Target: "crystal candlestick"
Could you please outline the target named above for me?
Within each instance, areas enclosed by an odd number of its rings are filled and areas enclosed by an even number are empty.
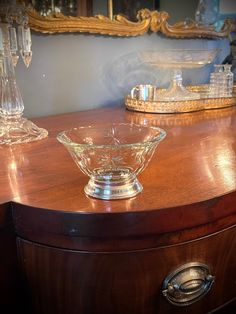
[[[17,5],[11,6],[7,5],[0,8],[0,144],[11,144],[24,143],[42,139],[48,135],[48,132],[44,129],[38,127],[32,122],[22,117],[24,109],[24,105],[21,94],[16,82],[14,65],[16,65],[18,60],[17,51],[18,48],[16,36],[16,31],[12,24],[16,21],[17,23],[21,22],[21,39],[19,40],[20,52],[26,66],[28,66],[31,60],[32,55],[31,48],[30,32],[25,19]]]

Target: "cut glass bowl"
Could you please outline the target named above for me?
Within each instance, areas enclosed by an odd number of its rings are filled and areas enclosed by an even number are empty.
[[[141,62],[146,63],[152,67],[157,68],[167,69],[171,69],[173,73],[170,85],[168,89],[157,96],[158,100],[167,101],[191,100],[200,98],[200,94],[188,91],[182,84],[182,69],[191,69],[200,68],[208,64],[212,63],[218,53],[220,49],[167,49],[151,51],[143,51],[139,53],[139,57]]]
[[[73,159],[82,172],[90,177],[90,179],[84,190],[87,195],[101,199],[119,199],[132,197],[142,191],[142,186],[136,177],[147,165],[160,141],[162,141],[166,135],[165,131],[157,127],[152,127],[126,123],[111,123],[99,126],[89,126],[74,128],[70,130],[64,131],[57,135],[57,139],[67,148]]]

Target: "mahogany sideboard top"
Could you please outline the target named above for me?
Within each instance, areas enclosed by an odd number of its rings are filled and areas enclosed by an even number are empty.
[[[120,232],[125,236],[150,235],[156,232],[162,233],[175,232],[196,227],[200,231],[192,237],[209,234],[236,224],[236,207],[231,205],[236,204],[236,107],[217,110],[202,111],[189,114],[147,114],[129,111],[122,107],[112,107],[33,119],[39,127],[46,128],[49,132],[49,137],[43,140],[26,144],[0,147],[0,158],[1,162],[0,175],[0,204],[11,202],[16,209],[15,220],[16,225],[24,225],[24,219],[28,219],[32,227],[28,232],[33,234],[34,227],[42,230],[60,230],[56,220],[50,219],[54,215],[59,218],[62,213],[65,234],[84,236],[119,236]],[[122,200],[103,201],[87,197],[83,190],[88,178],[79,170],[64,146],[56,140],[56,135],[63,130],[78,126],[104,123],[104,121],[144,123],[161,127],[167,131],[167,136],[158,146],[149,164],[139,178],[143,186],[143,192],[133,198]],[[17,210],[24,208],[25,215],[17,216]],[[185,240],[183,231],[175,242]],[[91,228],[86,222],[95,222]],[[32,208],[36,208],[32,216]],[[73,227],[73,220],[77,225]],[[201,227],[205,226],[204,233]]]

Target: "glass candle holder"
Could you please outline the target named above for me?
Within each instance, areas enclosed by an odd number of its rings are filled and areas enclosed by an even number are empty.
[[[9,3],[0,7],[0,144],[13,144],[24,143],[42,139],[48,135],[48,132],[44,129],[38,127],[32,122],[23,117],[24,105],[19,88],[17,85],[15,75],[14,65],[16,65],[18,60],[17,49],[18,49],[16,31],[14,27],[14,23],[20,23],[20,31],[18,32],[19,38],[20,53],[26,66],[28,67],[31,61],[32,56],[30,30],[27,23],[27,18],[24,14],[23,8],[24,7]]]

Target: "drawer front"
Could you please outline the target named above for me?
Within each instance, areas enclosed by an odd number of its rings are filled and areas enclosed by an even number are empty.
[[[189,313],[194,314],[207,313],[219,307],[236,296],[236,226],[223,231],[201,239],[173,246],[126,252],[90,252],[69,250],[40,245],[18,238],[18,249],[22,267],[27,279],[31,292],[36,313],[51,314],[63,314],[67,313],[74,314],[107,314],[124,314]],[[179,306],[172,304],[164,297],[162,292],[164,279],[179,267],[185,264],[197,262],[206,265],[209,269],[210,274],[214,276],[215,280],[209,292],[197,301],[190,305]]]
[[[27,301],[27,297],[25,288],[21,279],[22,279],[19,270],[17,256],[16,238],[14,228],[12,221],[10,203],[0,204],[0,313],[16,313],[19,311],[28,314],[30,309],[26,303]]]

